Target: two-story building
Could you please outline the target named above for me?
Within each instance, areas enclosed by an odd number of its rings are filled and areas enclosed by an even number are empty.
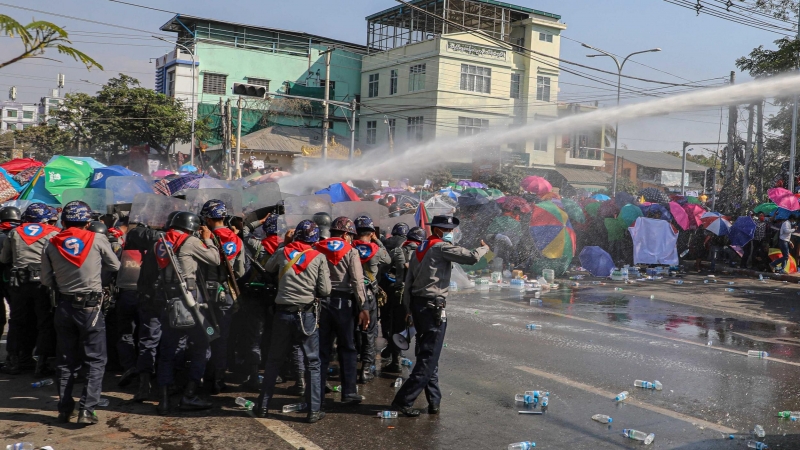
[[[650,187],[654,187],[674,192],[681,192],[682,159],[669,154],[657,151],[642,151],[622,149],[618,149],[618,177],[624,177],[636,184],[639,189]],[[712,181],[706,177],[708,167],[697,164],[691,161],[686,161],[686,177],[685,182],[687,190],[698,191],[704,191],[706,186],[710,185]],[[614,159],[613,154],[609,152],[606,156],[605,172],[613,175]]]

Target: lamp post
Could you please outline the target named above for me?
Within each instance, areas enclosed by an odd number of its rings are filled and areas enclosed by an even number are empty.
[[[613,59],[618,69],[617,102],[618,107],[620,103],[621,79],[622,69],[629,58],[637,54],[652,52],[660,52],[661,48],[656,48],[634,52],[626,56],[621,64],[615,55],[584,43],[582,43],[582,47],[589,48],[602,54],[600,55],[586,55],[590,57],[607,56]],[[618,120],[615,124],[614,162],[613,182],[612,191],[612,197],[615,197],[617,186],[617,164],[618,166],[617,158],[619,134],[618,131]]]
[[[195,83],[196,73],[195,75],[196,65],[195,56],[193,52],[188,49],[190,48],[176,42],[171,42],[163,38],[156,36],[151,36],[157,39],[167,42],[183,49],[191,56],[192,64],[192,70],[191,117],[191,137],[190,160],[190,164],[194,167],[195,137],[195,100],[196,94],[195,89]],[[177,79],[177,73],[176,75],[176,81]]]

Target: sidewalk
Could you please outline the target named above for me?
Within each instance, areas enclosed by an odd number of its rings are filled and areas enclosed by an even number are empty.
[[[718,263],[717,266],[717,270],[712,273],[734,274],[734,275],[757,278],[761,275],[765,278],[792,283],[800,282],[800,273],[788,274],[781,274],[769,272],[757,271],[753,269],[746,269],[738,267],[732,267]],[[688,260],[686,261],[681,261],[681,265],[683,266],[687,273],[694,273],[694,261]],[[710,263],[704,260],[701,264],[702,268],[710,273]]]

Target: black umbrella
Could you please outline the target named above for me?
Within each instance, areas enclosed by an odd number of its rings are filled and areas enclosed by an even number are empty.
[[[641,196],[648,202],[655,203],[669,203],[670,199],[664,192],[659,189],[655,188],[645,188],[640,191],[639,194]]]

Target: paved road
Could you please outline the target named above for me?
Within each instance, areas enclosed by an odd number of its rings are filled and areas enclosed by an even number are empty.
[[[100,426],[81,429],[55,425],[54,400],[49,393],[28,388],[29,376],[0,377],[0,432],[3,444],[24,439],[59,448],[252,448],[399,449],[499,449],[514,441],[533,440],[539,448],[594,449],[640,447],[620,435],[624,427],[656,434],[652,449],[746,449],[745,438],[756,423],[764,426],[770,448],[800,448],[800,424],[774,418],[778,410],[800,410],[800,333],[793,305],[799,300],[797,285],[736,279],[735,292],[725,292],[727,278],[706,286],[700,278],[687,277],[685,285],[675,286],[668,280],[613,290],[613,286],[566,288],[543,296],[541,305],[507,291],[460,293],[448,303],[448,328],[440,375],[444,397],[441,415],[383,421],[373,416],[392,401],[394,376],[387,374],[360,390],[368,400],[358,407],[342,407],[328,399],[326,420],[312,426],[302,422],[302,414],[274,414],[271,420],[255,420],[233,405],[234,392],[217,397],[210,417],[190,413],[165,418],[154,416],[154,404],[136,405],[127,401],[135,388],[103,393],[113,400]],[[551,391],[550,404],[544,415],[521,415],[513,394],[535,389]],[[634,379],[661,380],[664,391],[647,391],[632,387]],[[772,358],[763,361],[743,356],[749,348],[769,351]],[[612,426],[595,423],[589,417],[598,412],[614,417]],[[631,393],[630,401],[615,405],[610,398],[624,389]],[[275,408],[297,400],[284,395],[275,402]],[[526,330],[527,323],[541,324],[542,330]],[[113,375],[107,376],[106,389],[114,388]],[[424,396],[416,405],[425,408]]]

